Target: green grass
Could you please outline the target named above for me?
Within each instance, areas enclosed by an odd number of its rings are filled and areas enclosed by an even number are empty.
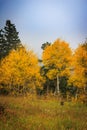
[[[64,106],[61,106],[57,99],[48,99],[50,100],[44,99],[38,99],[27,97],[15,97],[17,98],[11,97],[0,97],[0,102],[5,108],[4,113],[0,114],[0,130],[87,130],[87,108],[85,105],[78,103],[69,103],[65,102]]]

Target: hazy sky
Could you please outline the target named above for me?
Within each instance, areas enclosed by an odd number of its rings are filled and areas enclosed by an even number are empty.
[[[78,44],[84,41],[87,36],[87,0],[0,0],[0,28],[4,27],[5,23],[6,20],[9,19],[16,25],[17,31],[19,31],[19,36],[22,42],[23,43],[32,48],[38,54],[42,53],[41,52],[41,46],[45,41],[51,42],[55,41],[57,38],[61,38],[61,39],[65,40],[71,44],[69,45],[73,48],[76,48]]]

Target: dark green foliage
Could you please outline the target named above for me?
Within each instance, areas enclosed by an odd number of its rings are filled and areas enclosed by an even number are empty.
[[[56,83],[56,78],[53,80],[49,79],[46,74],[47,74],[50,69],[50,68],[54,67],[52,66],[48,68],[47,68],[44,66],[42,66],[41,69],[41,75],[46,78],[44,79],[46,80],[44,84],[43,85],[43,93],[47,93],[47,94],[51,92],[54,93],[55,91],[56,85],[57,81]],[[59,77],[60,83],[60,91],[64,98],[65,96],[66,98],[67,91],[70,91],[66,88],[68,88],[67,79],[68,81],[67,77],[61,77],[60,79]]]
[[[1,59],[9,54],[9,53],[12,49],[16,49],[15,50],[20,47],[22,47],[22,44],[19,42],[21,42],[19,38],[18,33],[14,24],[13,25],[9,19],[8,21],[7,19],[6,24],[3,30],[1,28],[0,33],[0,59]]]
[[[0,31],[0,59],[4,56],[5,52],[5,42],[4,33],[2,29]]]
[[[78,88],[72,85],[71,86],[67,86],[67,91],[70,95],[70,97],[74,97],[75,98],[78,92]]]
[[[18,31],[17,33],[16,28],[14,24],[12,24],[10,20],[7,20],[6,23],[6,27],[5,25],[4,30],[6,41],[8,47],[9,44],[9,50],[13,48],[15,49],[19,46],[20,40],[18,36]]]
[[[82,46],[86,51],[87,49],[87,37],[85,41],[82,45]]]
[[[43,43],[41,47],[41,48],[43,51],[46,47],[51,45],[51,43],[47,42],[45,43]]]
[[[6,89],[4,85],[3,84],[3,88],[0,88],[0,95],[5,95],[5,96],[9,94],[9,89]]]
[[[65,98],[67,91],[67,86],[68,86],[67,82],[67,78],[65,77],[61,77],[60,80],[60,91],[63,95]]]

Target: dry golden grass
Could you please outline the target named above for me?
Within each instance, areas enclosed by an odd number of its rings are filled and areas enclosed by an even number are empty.
[[[41,98],[37,99],[34,95],[32,96],[30,95],[26,97],[9,97],[11,96],[4,97],[0,97],[0,102],[3,106],[4,107],[4,111],[1,115],[0,113],[0,130],[87,130],[87,107],[82,104],[78,103],[65,102],[65,103],[62,107],[60,104],[58,100],[59,99],[48,98]]]

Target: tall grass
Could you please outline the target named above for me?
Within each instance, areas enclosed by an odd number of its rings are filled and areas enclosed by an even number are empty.
[[[29,96],[30,97],[15,97],[17,98],[11,97],[2,97],[4,96],[0,97],[0,103],[3,104],[4,108],[5,108],[3,113],[1,114],[0,115],[0,130],[87,130],[87,107],[79,103],[65,102],[65,103],[62,107],[59,102],[58,99],[38,99],[33,97],[33,98]]]

